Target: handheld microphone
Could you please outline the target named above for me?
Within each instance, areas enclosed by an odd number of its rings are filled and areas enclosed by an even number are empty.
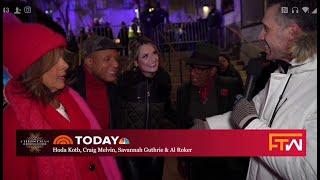
[[[266,59],[266,53],[264,52],[260,52],[258,57],[253,59],[250,59],[247,66],[246,67],[247,77],[245,87],[245,93],[244,97],[249,101],[251,101],[253,97],[252,98],[252,93],[255,86],[256,81],[260,74],[262,70],[262,61]]]

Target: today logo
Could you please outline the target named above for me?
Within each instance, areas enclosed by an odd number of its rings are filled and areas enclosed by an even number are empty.
[[[71,144],[72,146],[73,142],[72,138],[66,135],[60,135],[58,136],[54,139],[53,144],[57,145],[58,144],[62,144],[60,145],[67,144]]]
[[[75,142],[75,144],[80,145],[84,144],[87,145],[102,145],[109,144],[107,145],[126,144],[130,144],[130,142],[128,138],[123,138],[119,139],[119,136],[103,136],[105,137],[97,136],[74,136]],[[57,144],[61,145],[74,144],[74,142],[72,138],[70,136],[66,135],[59,135],[54,139],[53,144],[57,145]]]

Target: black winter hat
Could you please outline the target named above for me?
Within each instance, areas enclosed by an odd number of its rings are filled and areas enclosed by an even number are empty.
[[[192,54],[191,57],[186,59],[186,64],[189,65],[197,65],[214,66],[218,66],[219,52],[219,48],[214,45],[207,43],[198,43],[195,50]]]

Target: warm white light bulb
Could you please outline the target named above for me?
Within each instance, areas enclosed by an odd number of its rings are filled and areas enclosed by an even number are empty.
[[[203,6],[202,10],[203,8],[203,12],[209,12],[209,7],[207,6]]]
[[[210,8],[207,6],[203,6],[202,11],[203,9],[203,18],[207,18],[208,14],[209,14]]]

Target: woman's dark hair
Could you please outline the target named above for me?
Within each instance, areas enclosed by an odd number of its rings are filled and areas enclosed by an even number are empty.
[[[230,62],[230,56],[228,54],[224,53],[220,53],[219,56],[221,56],[225,58],[225,60],[226,58],[229,64]]]
[[[42,81],[42,75],[48,71],[58,62],[59,58],[63,58],[64,49],[62,48],[58,48],[49,52],[28,68],[26,72],[21,75],[20,80],[22,84],[26,90],[31,96],[31,98],[33,98],[47,105],[48,104],[53,100],[53,98],[61,92],[61,90],[59,90],[55,92],[51,92],[49,88],[44,85]]]

